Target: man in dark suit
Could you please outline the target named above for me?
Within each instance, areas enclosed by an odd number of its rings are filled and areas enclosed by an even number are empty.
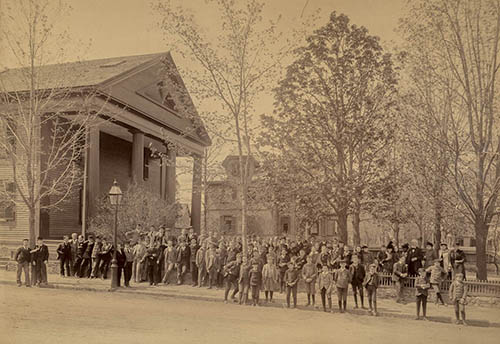
[[[85,273],[82,270],[83,263],[85,250],[86,250],[88,242],[86,242],[83,235],[80,235],[77,240],[76,244],[75,255],[75,259],[73,262],[73,268],[74,276],[79,277],[83,277],[81,276]],[[72,244],[72,255],[73,253],[73,242]]]
[[[77,259],[78,249],[78,234],[76,233],[72,233],[71,238],[69,241],[71,249],[71,260],[70,264],[71,272],[71,276],[75,276],[77,274],[77,270],[75,270],[75,264]]]
[[[44,243],[42,237],[37,237],[37,244],[34,250],[31,250],[31,254],[33,254],[36,274],[36,284],[39,286],[43,285],[47,285],[48,282],[47,277],[47,272],[46,265],[48,261],[49,255],[48,247]]]
[[[406,262],[408,266],[408,274],[412,276],[416,276],[418,272],[418,269],[422,268],[422,261],[424,257],[422,250],[418,247],[418,242],[415,238],[411,241],[411,245],[408,251],[407,255]]]
[[[116,258],[118,267],[117,272],[117,286],[120,287],[121,285],[121,277],[124,272],[125,266],[127,261],[127,257],[122,243],[118,244],[118,249],[116,252]],[[126,279],[125,277],[124,285],[128,284],[127,283]]]
[[[63,238],[63,243],[60,243],[57,249],[57,258],[60,262],[60,275],[65,278],[65,270],[68,277],[72,276],[71,275],[70,267],[72,259],[71,245],[69,241],[69,238],[66,234]]]
[[[94,238],[93,236],[89,236],[83,255],[83,259],[80,272],[80,277],[85,277],[90,278],[92,269],[92,254],[94,247],[95,243]]]

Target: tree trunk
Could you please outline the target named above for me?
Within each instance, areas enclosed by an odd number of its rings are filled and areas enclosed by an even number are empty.
[[[208,179],[207,175],[208,171],[207,165],[208,163],[208,156],[207,149],[205,149],[204,154],[203,176],[203,193],[204,193],[203,197],[204,201],[203,208],[203,212],[204,222],[202,234],[206,235],[208,227],[207,223],[208,211],[207,209],[208,203],[207,187]]]
[[[480,218],[476,218],[475,228],[476,238],[476,256],[477,278],[480,280],[487,280],[487,259],[486,250],[488,229],[488,225]]]
[[[347,210],[343,210],[339,212],[338,211],[337,216],[338,232],[339,236],[339,240],[346,244],[348,243],[348,231],[347,227],[348,221],[348,215]]]
[[[36,228],[36,208],[29,208],[29,243],[30,247],[34,247],[36,244],[37,233]]]
[[[441,234],[442,212],[442,202],[439,195],[438,194],[435,200],[435,204],[434,231],[433,235],[434,243],[434,247],[438,249],[441,242]]]
[[[242,244],[243,256],[245,260],[248,255],[247,254],[247,205],[246,194],[245,185],[241,184],[240,188],[241,196],[241,207],[242,205],[241,213],[242,217],[241,222]]]
[[[399,222],[395,222],[394,224],[394,228],[393,232],[394,236],[394,243],[393,243],[395,247],[399,247],[399,240],[400,224]]]
[[[359,209],[355,209],[352,220],[353,230],[353,242],[354,246],[356,246],[360,245],[360,240],[361,242],[360,235],[360,211]]]

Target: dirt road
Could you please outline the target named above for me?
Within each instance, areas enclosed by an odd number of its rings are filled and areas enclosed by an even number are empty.
[[[355,314],[332,314],[315,311],[282,309],[278,307],[254,307],[212,302],[129,294],[88,292],[65,290],[28,288],[2,285],[0,289],[0,343],[66,343],[73,344],[86,343],[232,343],[386,343],[390,342],[413,343],[478,343],[499,343],[500,333],[500,309],[483,309],[480,314],[472,312],[471,316],[491,321],[471,320],[473,326],[466,327],[449,324],[439,317],[434,318],[429,322],[411,320],[404,317],[373,317]]]

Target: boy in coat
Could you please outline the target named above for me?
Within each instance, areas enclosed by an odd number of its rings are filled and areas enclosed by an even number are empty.
[[[215,247],[211,247],[209,250],[207,257],[206,264],[206,270],[208,274],[209,278],[209,285],[208,289],[212,289],[212,287],[217,285],[216,284],[217,275],[219,268],[219,262],[217,253]]]
[[[402,291],[404,282],[408,275],[408,271],[407,266],[405,262],[406,260],[405,256],[401,256],[398,261],[394,264],[392,277],[392,281],[395,282],[396,298],[397,296],[396,302],[398,303],[402,303],[403,301]]]
[[[338,299],[338,303],[339,307],[341,313],[345,313],[346,309],[347,301],[347,294],[348,286],[351,281],[352,277],[350,271],[346,268],[347,264],[343,258],[340,262],[340,268],[336,270],[334,276],[334,280],[336,283]]]
[[[434,265],[431,266],[426,269],[426,273],[430,273],[430,285],[431,287],[434,291],[436,295],[436,299],[435,301],[436,305],[438,305],[438,301],[440,301],[442,305],[445,305],[444,301],[442,297],[440,287],[442,280],[443,275],[445,275],[445,270],[441,267],[439,258],[434,260]]]
[[[258,263],[254,263],[250,272],[249,277],[250,282],[250,286],[252,293],[252,300],[253,306],[255,306],[259,305],[260,287],[261,289],[262,279],[262,274]]]
[[[326,313],[326,297],[328,297],[328,302],[329,310],[332,311],[332,303],[331,296],[334,282],[333,281],[333,277],[326,264],[322,266],[322,271],[319,275],[318,286],[321,294],[321,298],[323,309]]]
[[[169,280],[171,272],[175,269],[177,262],[178,257],[176,248],[175,248],[172,240],[167,241],[167,246],[164,250],[163,255],[165,270],[165,272],[162,281],[165,284],[169,284]]]
[[[313,257],[309,254],[306,259],[306,263],[302,269],[302,277],[305,283],[305,287],[307,295],[308,300],[307,306],[311,305],[311,298],[313,307],[315,306],[315,284],[318,273],[317,265],[313,261]]]
[[[22,246],[18,248],[15,255],[15,259],[17,263],[17,272],[16,279],[18,287],[22,287],[21,278],[21,274],[24,270],[25,279],[25,283],[26,287],[31,287],[30,282],[29,268],[31,257],[30,250],[28,246],[28,239],[24,239]]]
[[[180,285],[183,283],[184,277],[189,267],[190,261],[190,249],[186,241],[181,241],[177,250],[177,284]]]
[[[293,262],[288,262],[288,269],[285,274],[286,292],[286,303],[288,308],[290,308],[290,296],[293,295],[293,300],[294,304],[293,308],[296,308],[297,302],[297,286],[300,275],[299,270]]]
[[[60,262],[60,273],[61,277],[64,277],[67,275],[69,278],[71,275],[70,267],[72,259],[71,246],[71,245],[69,241],[69,237],[67,235],[63,236],[63,242],[59,244],[57,250],[56,249],[57,254],[57,258]]]
[[[246,257],[243,257],[243,259],[242,263],[240,267],[240,270],[238,282],[238,287],[240,294],[239,300],[239,304],[242,305],[246,304],[248,297],[248,293],[250,285],[250,275],[249,277],[251,267],[248,263]]]
[[[191,275],[192,283],[192,287],[196,287],[197,286],[198,278],[198,268],[196,262],[196,257],[199,247],[196,239],[194,237],[190,242],[190,263],[189,267]]]
[[[223,269],[223,274],[225,281],[225,285],[224,302],[227,303],[229,293],[232,287],[234,288],[231,299],[235,301],[235,296],[238,292],[238,281],[241,263],[242,261],[241,256],[239,253],[236,257],[236,260],[231,261],[226,264]]]
[[[198,271],[198,287],[201,288],[205,280],[206,274],[206,266],[205,262],[206,248],[206,243],[203,243],[196,253],[196,264]]]
[[[278,259],[279,279],[280,289],[280,293],[284,293],[286,289],[286,287],[285,274],[288,268],[288,264],[290,261],[290,259],[286,249],[281,249],[281,254]]]
[[[416,296],[416,308],[417,316],[415,320],[420,320],[420,310],[422,307],[423,315],[423,319],[428,320],[426,316],[426,311],[428,292],[429,287],[430,289],[430,284],[427,277],[426,271],[422,267],[418,271],[419,274],[415,280]]]
[[[93,249],[91,254],[92,262],[92,267],[91,278],[95,278],[99,277],[99,273],[101,262],[101,257],[102,245],[101,238],[97,235],[95,244],[93,245]]]
[[[377,271],[377,267],[375,264],[371,264],[369,268],[369,273],[365,277],[363,284],[367,291],[370,310],[370,314],[376,316],[378,315],[377,310],[377,303],[376,292],[379,285],[379,277]]]
[[[359,291],[361,306],[364,310],[364,302],[363,283],[366,273],[364,267],[361,263],[358,255],[353,255],[353,261],[349,268],[352,277],[351,284],[353,292],[353,295],[355,303],[355,308],[358,309],[358,302],[357,295]]]
[[[47,278],[47,274],[46,265],[48,261],[49,255],[48,247],[45,245],[42,237],[37,237],[37,244],[35,249],[30,251],[31,254],[34,254],[34,262],[36,274],[36,278],[35,281],[38,286],[45,285],[48,283]]]
[[[453,303],[456,317],[456,324],[460,324],[460,313],[462,317],[462,322],[464,326],[467,326],[465,314],[465,308],[468,289],[466,284],[464,282],[464,277],[462,273],[456,273],[455,280],[451,283],[449,291],[449,300]]]
[[[85,250],[83,255],[83,259],[81,268],[81,272],[82,276],[80,277],[85,277],[89,278],[91,277],[92,265],[92,258],[91,258],[94,246],[95,246],[95,240],[93,236],[89,236]]]

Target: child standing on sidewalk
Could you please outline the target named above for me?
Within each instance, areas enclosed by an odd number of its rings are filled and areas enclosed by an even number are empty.
[[[346,269],[347,263],[343,258],[340,262],[340,267],[335,273],[334,278],[336,285],[337,289],[338,301],[339,308],[341,313],[345,313],[346,309],[347,301],[347,294],[348,286],[351,281],[352,277],[350,271]]]
[[[428,267],[426,270],[427,273],[430,273],[430,284],[431,288],[435,291],[436,297],[436,298],[435,302],[437,306],[439,302],[440,301],[442,305],[445,305],[444,301],[442,297],[440,287],[442,279],[442,278],[445,273],[444,269],[441,267],[439,259],[435,259],[432,266]]]
[[[265,264],[262,271],[263,287],[265,292],[266,302],[270,301],[272,304],[273,300],[273,293],[277,288],[279,277],[279,272],[277,267],[275,264],[275,260],[274,255],[268,253],[267,258],[267,264]]]
[[[253,263],[252,268],[252,269],[249,276],[250,281],[250,285],[252,292],[252,298],[253,306],[255,306],[259,305],[260,287],[261,289],[262,279],[262,273],[259,268],[259,264],[257,263]]]
[[[240,293],[239,300],[239,304],[242,305],[246,304],[248,297],[248,293],[250,284],[249,275],[250,271],[250,267],[248,263],[247,257],[243,257],[243,261],[240,267],[240,270],[238,282],[238,288]]]
[[[305,285],[308,301],[305,307],[311,305],[311,297],[312,301],[313,308],[315,305],[315,284],[318,273],[317,265],[313,261],[313,255],[308,255],[306,259],[307,263],[303,266],[302,271],[302,278],[304,279]]]
[[[451,283],[449,291],[449,300],[453,303],[456,317],[455,324],[460,324],[460,313],[462,317],[462,322],[464,326],[467,326],[465,314],[465,308],[468,289],[467,285],[464,282],[464,275],[461,273],[456,273],[455,280]]]
[[[328,297],[328,302],[329,310],[332,311],[332,302],[331,298],[332,290],[334,285],[332,273],[329,270],[327,265],[322,265],[322,271],[319,276],[318,285],[321,294],[321,298],[323,309],[326,313],[326,297]]]
[[[286,292],[286,299],[287,307],[290,308],[290,297],[292,294],[294,304],[293,308],[296,308],[297,302],[297,286],[299,278],[299,270],[297,266],[292,262],[288,262],[288,269],[285,274]]]
[[[430,284],[427,278],[426,271],[422,268],[418,268],[418,275],[415,281],[416,295],[416,304],[417,316],[415,320],[420,320],[420,310],[422,307],[423,315],[423,319],[428,320],[426,316],[426,309],[427,303],[428,289],[430,288]]]
[[[376,316],[378,315],[377,310],[377,296],[376,292],[379,285],[379,277],[377,271],[377,265],[371,264],[369,268],[369,272],[366,276],[363,284],[367,291],[370,310],[370,314]]]

